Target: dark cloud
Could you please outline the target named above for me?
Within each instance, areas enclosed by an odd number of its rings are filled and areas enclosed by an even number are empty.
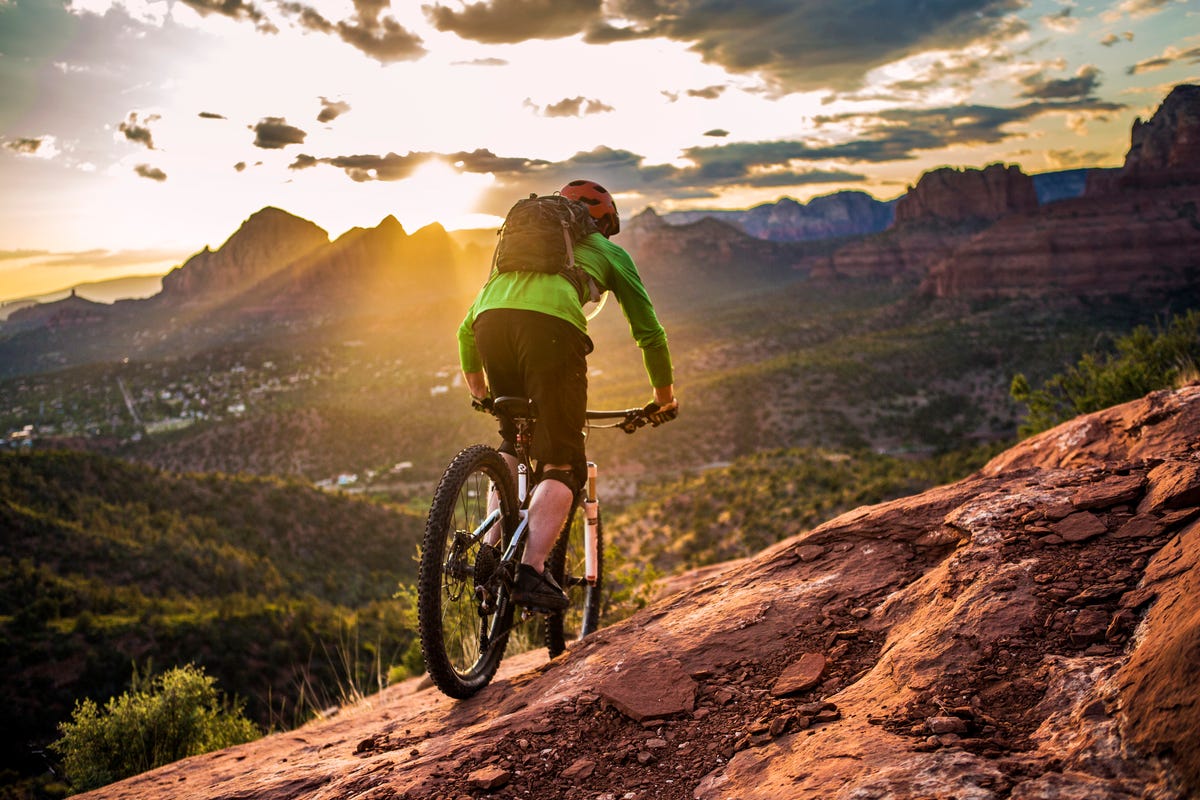
[[[997,143],[1021,134],[1007,130],[1008,126],[1029,121],[1047,114],[1077,113],[1102,117],[1125,108],[1123,104],[1087,99],[1069,101],[1035,101],[1009,108],[975,105],[965,105],[928,109],[892,109],[869,115],[845,114],[813,118],[817,126],[855,122],[864,129],[855,139],[844,143],[804,148],[803,153],[791,157],[806,160],[839,159],[854,162],[882,162],[913,159],[918,151],[940,149],[948,147]]]
[[[425,15],[438,31],[454,33],[463,38],[486,43],[516,43],[530,39],[551,39],[572,36],[601,23],[602,0],[488,0],[465,5],[459,10],[438,4],[421,6]]]
[[[256,134],[254,142],[255,146],[265,149],[281,149],[289,145],[303,143],[307,135],[305,131],[288,124],[284,118],[274,117],[267,117],[262,119],[252,127]]]
[[[1126,31],[1120,36],[1113,33],[1109,33],[1101,39],[1100,44],[1106,47],[1110,47],[1118,43],[1123,39],[1126,41],[1133,41],[1134,37],[1134,33]]]
[[[297,2],[279,2],[278,7],[287,15],[291,17],[303,28],[313,32],[325,34],[333,34],[336,30],[335,24],[311,7]]]
[[[278,29],[274,25],[259,8],[242,0],[178,0],[204,17],[213,14],[227,17],[236,21],[251,21],[259,31],[266,33],[277,33]]]
[[[228,118],[220,114],[212,112],[202,111],[197,115],[201,118],[206,119],[212,119],[223,120]]]
[[[1039,99],[1069,99],[1090,97],[1099,84],[1099,71],[1096,67],[1089,65],[1081,68],[1074,78],[1060,79],[1046,79],[1040,72],[1021,81],[1026,88],[1021,94],[1022,97]]]
[[[316,166],[321,162],[316,158],[307,154],[299,154],[289,166],[289,170],[299,170],[311,168]]]
[[[717,99],[725,91],[726,87],[721,85],[715,85],[697,89],[687,90],[686,94],[691,97],[695,97],[705,99]]]
[[[311,6],[292,0],[282,0],[276,4],[284,14],[291,18],[303,29],[326,35],[336,35],[343,41],[383,64],[418,59],[427,53],[422,39],[402,26],[392,16],[384,16],[384,11],[390,7],[390,3],[377,0],[354,0],[355,12],[350,19],[331,21]]]
[[[1200,63],[1200,46],[1181,51],[1173,47],[1169,47],[1159,56],[1141,61],[1127,68],[1127,74],[1135,75],[1164,68],[1176,62],[1185,62],[1191,64]]]
[[[16,153],[23,155],[36,155],[46,140],[43,136],[36,138],[20,138],[13,140],[8,140],[3,143],[4,148]]]
[[[155,149],[151,132],[149,128],[149,124],[160,119],[160,115],[151,115],[140,121],[137,112],[130,112],[125,120],[118,125],[118,130],[123,133],[127,140],[146,146],[150,151]]]
[[[579,117],[601,113],[612,112],[614,108],[598,100],[585,98],[581,96],[569,98],[548,105],[543,108],[539,107],[530,100],[526,100],[526,105],[533,108],[544,117]]]
[[[422,8],[435,28],[484,43],[517,43],[528,39],[568,37],[583,32],[586,43],[601,44],[647,37],[664,37],[689,44],[705,61],[735,72],[760,74],[779,92],[825,88],[845,90],[857,87],[868,70],[914,54],[935,49],[956,49],[981,39],[1013,37],[1028,30],[1028,25],[1014,15],[1026,5],[1025,0],[924,0],[920,3],[901,3],[894,0],[776,0],[759,3],[733,3],[726,0],[615,0],[606,5],[599,0],[485,0],[455,7],[435,3]]]
[[[1021,0],[926,0],[920,3],[904,3],[888,0],[798,0],[794,2],[734,3],[720,0],[625,0],[614,4],[614,14],[633,23],[624,36],[661,36],[688,43],[707,61],[734,72],[761,74],[776,90],[784,92],[828,88],[847,90],[857,87],[868,70],[917,53],[935,49],[955,49],[981,39],[1011,37],[1028,30],[1028,25],[1013,15],[1026,4]],[[597,42],[613,36],[613,30],[596,27],[584,39]]]
[[[574,178],[587,177],[652,202],[681,197],[709,198],[725,187],[779,188],[809,184],[862,182],[866,176],[847,168],[825,168],[825,162],[877,163],[915,159],[921,151],[996,143],[1026,134],[1009,127],[1051,114],[1104,116],[1125,108],[1121,105],[1084,98],[1068,100],[1038,99],[1013,108],[971,105],[926,109],[894,109],[872,114],[845,114],[813,118],[813,127],[852,125],[857,132],[853,139],[836,143],[799,141],[737,142],[693,147],[683,152],[684,164],[646,164],[644,157],[631,151],[600,147],[557,162],[523,157],[502,157],[483,149],[468,152],[338,156],[325,159],[302,154],[290,166],[298,170],[324,165],[342,169],[353,181],[402,181],[424,163],[437,160],[463,172],[491,174],[496,180],[484,195],[478,210],[502,215],[516,197],[555,190]],[[728,132],[715,128],[705,135],[722,136]]]
[[[704,136],[721,138],[725,137],[729,135],[729,131],[723,129],[717,128],[719,129],[712,129],[707,131],[703,134]]]
[[[247,164],[243,161],[236,163],[233,167],[235,171],[240,172],[245,171]]]
[[[323,123],[332,121],[343,114],[351,110],[350,105],[343,101],[332,101],[324,97],[320,97],[322,108],[317,117],[318,121]]]
[[[402,180],[411,176],[418,167],[431,160],[443,157],[436,154],[426,153],[412,153],[402,156],[392,153],[384,155],[356,155],[319,158],[307,155],[298,156],[288,168],[294,170],[308,169],[320,164],[326,164],[342,170],[355,182]]]
[[[134,167],[134,172],[141,177],[160,182],[167,181],[167,175],[161,169],[145,164],[140,164]]]
[[[390,17],[371,19],[361,17],[352,22],[341,21],[337,25],[337,33],[342,40],[369,56],[385,64],[394,62],[419,59],[427,52],[420,37],[410,32]]]
[[[500,157],[485,149],[478,149],[469,153],[464,151],[447,155],[444,159],[451,165],[465,172],[476,173],[491,173],[500,175],[521,173],[544,168],[552,163],[544,160],[516,157]]]

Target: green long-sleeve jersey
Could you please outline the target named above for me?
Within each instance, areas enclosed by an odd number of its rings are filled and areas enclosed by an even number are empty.
[[[593,233],[575,245],[575,262],[593,278],[600,289],[612,292],[629,324],[632,337],[642,351],[644,363],[652,388],[673,384],[672,364],[665,331],[659,321],[633,260],[625,250],[598,233]],[[460,362],[464,372],[479,372],[483,367],[475,341],[473,325],[477,316],[487,310],[503,308],[537,311],[567,320],[586,334],[587,321],[574,286],[561,275],[524,271],[513,271],[492,274],[477,296],[458,330]]]

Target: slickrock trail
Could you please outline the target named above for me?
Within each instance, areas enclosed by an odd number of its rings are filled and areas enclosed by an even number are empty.
[[[414,682],[390,688],[359,708],[245,746],[180,762],[87,795],[96,798],[446,798],[507,797],[604,799],[915,798],[1000,799],[1186,798],[1200,796],[1200,569],[1200,386],[1191,386],[1083,417],[1022,443],[970,478],[913,497],[856,510],[698,581],[548,663],[536,652],[507,661],[500,679],[470,701],[454,702]]]

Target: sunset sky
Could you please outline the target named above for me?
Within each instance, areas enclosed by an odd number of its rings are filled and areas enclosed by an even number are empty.
[[[932,167],[1017,163],[1028,173],[1121,163],[1134,118],[1149,116],[1174,84],[1200,81],[1200,0],[512,0],[407,2],[372,0],[0,0],[0,301],[98,279],[164,272],[204,246],[218,247],[254,211],[271,204],[313,221],[335,237],[352,226],[373,226],[392,213],[410,233],[435,220],[449,228],[490,227],[515,199],[531,191],[548,193],[573,177],[593,177],[613,189],[625,219],[643,209],[742,208],[788,196],[801,200],[853,187],[890,200]]]

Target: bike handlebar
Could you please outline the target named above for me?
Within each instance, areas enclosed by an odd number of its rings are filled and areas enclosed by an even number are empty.
[[[609,419],[618,420],[611,425],[600,425],[594,427],[605,428],[619,428],[629,435],[648,424],[655,428],[677,417],[677,408],[662,412],[658,404],[652,401],[643,407],[615,410],[587,410],[584,415],[588,421]],[[498,416],[506,413],[496,408],[496,400],[490,397],[481,400],[472,398],[472,407],[479,411]],[[526,400],[527,408],[531,409],[532,403]],[[498,398],[504,400],[510,398]]]

